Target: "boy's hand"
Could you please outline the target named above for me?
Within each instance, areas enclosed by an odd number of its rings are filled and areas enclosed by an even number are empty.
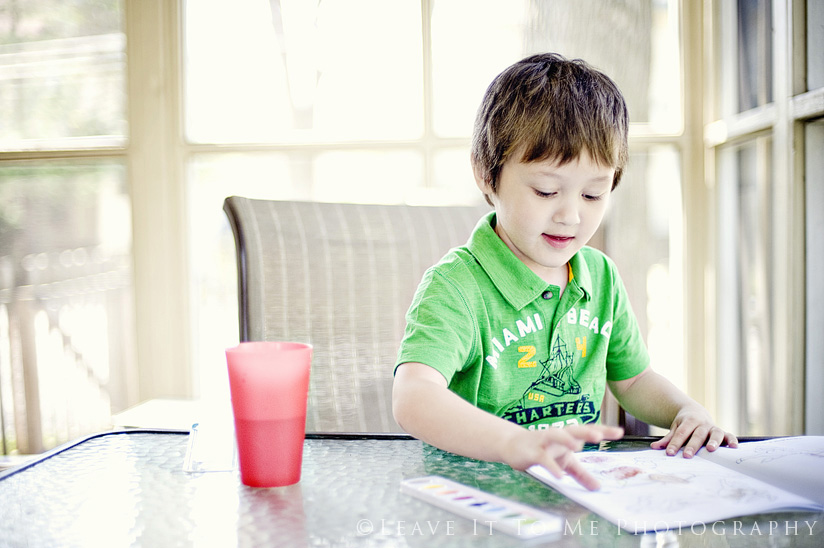
[[[445,377],[433,368],[419,362],[406,362],[396,369],[393,390],[393,410],[395,419],[405,431],[427,443],[444,450],[475,459],[505,463],[517,470],[525,470],[535,464],[541,465],[558,478],[565,472],[591,491],[599,487],[599,482],[580,465],[573,453],[582,449],[585,443],[597,443],[605,439],[619,439],[624,434],[621,428],[598,425],[572,425],[561,429],[529,430],[477,407],[448,389]]]
[[[623,437],[623,429],[616,427],[609,427],[601,425],[573,425],[561,429],[553,428],[546,430],[532,430],[522,429],[512,436],[504,454],[504,461],[516,470],[525,470],[535,464],[541,465],[557,478],[562,477],[565,472],[589,490],[597,490],[601,484],[578,461],[573,453],[582,450],[584,443],[597,443],[605,439],[615,440]]]
[[[737,447],[738,443],[736,436],[723,430],[714,424],[709,414],[702,408],[688,407],[680,411],[674,419],[669,432],[665,437],[651,444],[651,449],[666,449],[667,455],[674,456],[683,446],[683,458],[692,458],[704,444],[709,452],[714,451],[723,443],[732,448]]]
[[[685,458],[692,458],[705,443],[709,451],[714,451],[725,441],[729,447],[737,447],[738,442],[736,437],[716,426],[709,413],[705,408],[690,398],[666,379],[648,367],[633,378],[617,381],[608,381],[611,390],[623,407],[634,416],[647,423],[665,428],[669,423],[670,431],[666,436],[650,445],[654,449],[666,449],[668,456],[676,455],[681,448]]]

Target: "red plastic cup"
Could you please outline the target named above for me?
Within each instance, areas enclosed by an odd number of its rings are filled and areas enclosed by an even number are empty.
[[[295,484],[300,481],[312,347],[308,344],[291,342],[245,342],[226,350],[230,387],[242,484],[253,487],[277,487]]]

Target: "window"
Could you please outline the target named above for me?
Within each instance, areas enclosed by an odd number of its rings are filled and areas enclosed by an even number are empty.
[[[816,350],[823,320],[814,311],[821,308],[811,269],[817,258],[814,242],[821,240],[821,215],[813,204],[820,196],[820,161],[808,155],[820,141],[819,131],[824,93],[820,45],[822,13],[817,1],[743,0],[712,3],[712,36],[717,38],[711,71],[715,112],[705,131],[708,158],[715,158],[714,192],[717,217],[716,257],[711,268],[716,269],[715,318],[708,318],[715,340],[718,414],[723,424],[743,435],[780,435],[822,432],[820,394],[822,387],[820,351]]]
[[[721,150],[721,157],[727,171],[720,177],[718,208],[723,212],[719,221],[719,237],[724,239],[722,254],[727,255],[723,267],[724,281],[720,288],[720,295],[724,297],[719,311],[725,318],[718,323],[726,327],[719,350],[722,363],[735,363],[741,366],[721,372],[728,380],[727,384],[734,392],[736,418],[740,432],[765,432],[765,427],[780,410],[772,409],[770,403],[779,399],[769,396],[781,370],[775,367],[770,358],[775,344],[775,327],[771,310],[771,290],[775,285],[770,234],[774,233],[773,216],[770,207],[775,175],[771,165],[773,150],[771,139],[766,135]]]
[[[34,453],[109,425],[111,412],[125,408],[133,399],[129,381],[134,365],[131,238],[131,207],[125,167],[126,112],[125,91],[125,36],[122,30],[123,6],[118,0],[60,2],[36,1],[0,3],[0,103],[3,114],[0,133],[0,422],[1,454],[13,452]]]
[[[773,64],[772,29],[772,0],[738,0],[737,4],[737,45],[736,56],[738,61],[737,94],[737,112],[743,112],[773,102],[773,81],[772,72]]]
[[[7,450],[35,451],[99,426],[102,417],[145,399],[161,397],[226,397],[224,348],[237,340],[234,242],[220,205],[231,194],[284,199],[456,205],[480,200],[467,159],[474,113],[485,87],[502,68],[530,53],[549,50],[588,60],[614,78],[627,96],[632,121],[630,165],[597,242],[619,265],[657,367],[700,400],[721,411],[724,425],[743,433],[793,433],[802,428],[803,403],[779,398],[758,416],[741,411],[757,407],[778,386],[801,389],[804,340],[789,325],[803,311],[804,279],[797,266],[803,251],[802,181],[815,184],[791,158],[793,135],[816,136],[822,115],[821,9],[816,1],[762,0],[706,3],[673,0],[579,1],[574,5],[534,0],[332,0],[243,0],[235,2],[144,0],[29,0],[0,4],[0,104],[9,116],[0,134],[0,235],[0,296],[0,421]],[[714,48],[707,77],[715,105],[704,128],[701,53],[695,50],[705,37]],[[85,388],[68,392],[54,387],[82,376]],[[702,184],[703,151],[713,167],[709,188]],[[761,276],[745,289],[734,282],[745,272]],[[806,29],[805,40],[789,40],[789,29]],[[24,316],[30,333],[24,343],[17,325]],[[716,240],[712,229],[736,222]],[[747,362],[762,368],[745,379]],[[42,440],[40,445],[21,445],[25,437]],[[750,306],[753,297],[768,309]]]
[[[193,353],[199,367],[197,392],[204,397],[226,393],[223,349],[237,340],[235,277],[234,241],[221,209],[222,199],[232,194],[283,199],[420,204],[462,204],[482,201],[469,167],[469,141],[476,109],[486,88],[497,73],[516,60],[537,51],[556,51],[570,58],[582,57],[612,76],[627,95],[634,131],[646,139],[634,142],[630,170],[619,189],[602,245],[620,265],[653,352],[680,382],[685,376],[678,348],[682,345],[680,295],[681,266],[680,181],[681,84],[678,1],[641,0],[615,5],[582,1],[575,10],[543,1],[407,0],[390,4],[373,0],[324,1],[318,4],[272,0],[232,4],[187,1],[184,12],[185,127],[188,145],[187,182],[192,283]],[[654,244],[640,261],[637,247],[626,233],[647,234],[654,230]],[[584,27],[600,41],[591,41],[576,30]]]

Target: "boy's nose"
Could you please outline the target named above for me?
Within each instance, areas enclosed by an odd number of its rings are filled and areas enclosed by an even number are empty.
[[[578,224],[580,220],[578,206],[575,200],[563,200],[553,214],[553,222],[564,225],[572,226]]]

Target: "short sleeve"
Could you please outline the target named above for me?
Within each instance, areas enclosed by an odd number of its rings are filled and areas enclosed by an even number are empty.
[[[409,362],[419,362],[437,369],[450,382],[455,374],[460,371],[469,361],[477,331],[476,322],[471,313],[464,295],[452,281],[442,275],[435,267],[426,272],[416,292],[415,296],[406,316],[406,328],[399,350],[396,366]]]
[[[642,372],[650,363],[649,354],[641,333],[636,317],[633,311],[624,285],[613,264],[613,322],[606,363],[608,381],[615,381],[628,379]]]

